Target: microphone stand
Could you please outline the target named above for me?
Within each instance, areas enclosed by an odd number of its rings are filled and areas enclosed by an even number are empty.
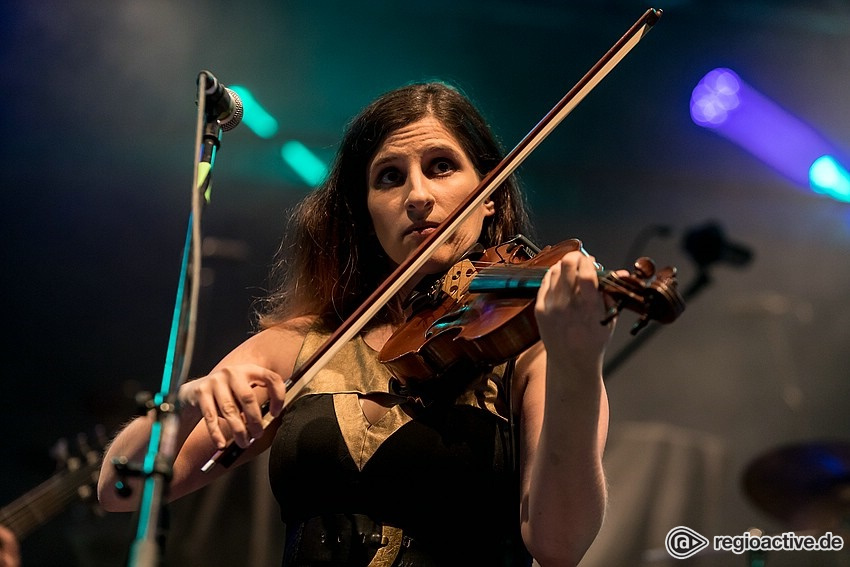
[[[642,329],[640,333],[633,338],[613,356],[604,363],[603,370],[603,375],[606,379],[623,363],[644,344],[644,342],[663,328],[663,325],[651,320],[649,325]],[[686,306],[694,296],[712,281],[705,266],[700,266],[700,270],[694,280],[682,294]]]
[[[192,203],[182,261],[176,300],[160,392],[141,400],[144,412],[154,416],[147,452],[141,464],[131,464],[123,457],[114,460],[113,464],[124,476],[139,476],[144,479],[136,537],[130,549],[128,565],[152,566],[158,565],[162,556],[161,543],[165,530],[161,528],[164,503],[172,473],[173,460],[176,454],[176,439],[179,429],[179,404],[176,393],[187,378],[195,342],[198,299],[200,286],[201,242],[200,221],[203,203],[202,199],[208,200],[215,154],[220,144],[221,126],[217,119],[207,114],[204,94],[208,76],[202,71],[198,79],[198,113],[195,141],[195,164],[193,176]],[[130,493],[119,487],[119,492],[126,497]]]

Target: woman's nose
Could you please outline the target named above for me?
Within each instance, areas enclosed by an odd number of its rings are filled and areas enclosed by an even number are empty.
[[[434,202],[434,196],[430,186],[430,181],[424,175],[409,175],[407,182],[408,186],[408,191],[405,203],[405,207],[409,213],[417,213],[428,212],[433,208]]]

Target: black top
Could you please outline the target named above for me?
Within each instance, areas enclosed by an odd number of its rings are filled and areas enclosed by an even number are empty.
[[[420,565],[474,564],[479,565],[527,565],[531,563],[518,535],[519,523],[518,479],[515,470],[508,420],[498,413],[499,375],[484,374],[457,400],[432,401],[427,407],[403,400],[373,425],[364,418],[358,396],[376,392],[375,384],[383,383],[382,392],[388,392],[388,377],[371,364],[377,354],[357,338],[349,351],[343,351],[338,367],[346,369],[343,374],[331,368],[309,392],[287,406],[270,454],[270,482],[289,532],[290,547],[316,523],[312,518],[356,514],[378,523],[377,533],[384,524],[402,529],[406,548],[417,551],[424,560],[403,562],[404,549],[395,564]],[[285,565],[318,564],[317,558],[298,557],[298,550],[288,549]],[[325,520],[315,535],[322,543],[333,535]],[[326,564],[359,564],[347,555]],[[351,375],[360,367],[362,377]],[[372,554],[366,554],[365,566]]]

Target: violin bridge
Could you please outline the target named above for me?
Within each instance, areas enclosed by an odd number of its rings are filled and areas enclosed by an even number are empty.
[[[468,259],[464,259],[453,266],[443,280],[442,287],[442,291],[457,301],[469,289],[469,285],[476,275],[477,271],[472,262]]]

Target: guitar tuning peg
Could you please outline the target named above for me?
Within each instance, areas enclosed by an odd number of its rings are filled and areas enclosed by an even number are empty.
[[[95,425],[95,437],[97,440],[97,447],[104,448],[108,443],[108,439],[105,427],[101,424]]]
[[[80,499],[84,502],[90,502],[95,496],[95,492],[90,485],[83,485],[77,488],[77,494]]]
[[[52,459],[55,459],[61,468],[66,463],[69,457],[68,441],[64,438],[60,438],[50,449],[49,453]]]
[[[79,449],[82,453],[87,453],[91,448],[88,442],[88,438],[87,438],[86,434],[81,432],[77,434],[77,445]]]

